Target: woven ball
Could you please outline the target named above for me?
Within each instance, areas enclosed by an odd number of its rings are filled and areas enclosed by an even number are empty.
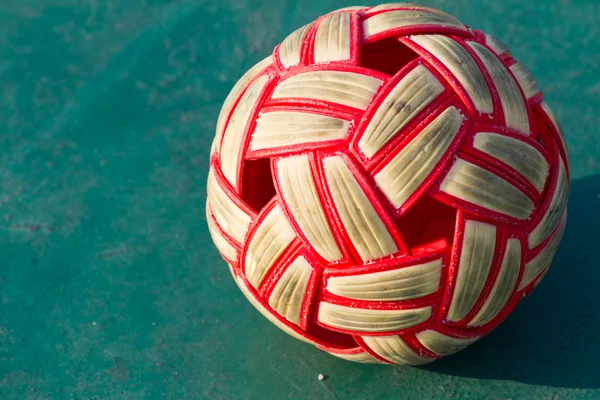
[[[456,352],[477,341],[505,319],[521,298],[529,294],[547,272],[564,230],[569,179],[568,163],[562,131],[530,72],[510,55],[508,48],[497,39],[468,27],[444,12],[415,5],[398,3],[372,7],[354,7],[332,12],[293,32],[265,59],[250,69],[235,86],[223,104],[211,153],[208,186],[207,219],[211,235],[242,292],[257,309],[282,330],[340,358],[361,362],[422,364]]]

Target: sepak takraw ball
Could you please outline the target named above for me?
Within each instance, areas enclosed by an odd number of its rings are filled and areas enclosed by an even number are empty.
[[[501,41],[468,27],[444,12],[416,5],[398,3],[372,7],[354,7],[332,12],[293,32],[265,59],[250,69],[233,88],[221,110],[211,153],[208,181],[207,221],[213,239],[243,293],[257,309],[282,330],[340,358],[361,362],[422,364],[456,352],[477,341],[505,319],[521,298],[530,293],[547,271],[565,228],[569,170],[562,130],[529,71],[513,57]]]

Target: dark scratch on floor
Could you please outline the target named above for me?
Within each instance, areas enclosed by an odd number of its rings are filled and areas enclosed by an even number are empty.
[[[333,397],[333,398],[337,400],[338,398],[336,394],[334,392],[329,386],[328,383],[323,380],[321,382],[325,388]]]
[[[98,259],[106,259],[116,257],[123,255],[128,254],[131,252],[131,248],[118,248],[116,249],[109,249],[99,253],[93,258]]]
[[[114,381],[120,382],[128,380],[129,376],[129,369],[127,363],[120,358],[121,357],[116,357],[113,362],[113,364],[108,370],[109,374]]]
[[[10,229],[13,231],[24,231],[35,232],[40,231],[47,232],[51,232],[55,231],[55,227],[47,225],[33,224],[13,224],[15,225],[11,225]]]

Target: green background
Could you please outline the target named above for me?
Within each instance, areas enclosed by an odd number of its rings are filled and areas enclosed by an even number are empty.
[[[421,368],[353,364],[325,354],[282,333],[251,307],[237,288],[209,238],[204,213],[208,151],[220,105],[237,78],[294,29],[328,11],[352,4],[341,1],[241,0],[201,1],[131,0],[1,0],[0,9],[0,399],[303,399],[600,399],[600,311],[598,293],[600,278],[600,106],[600,4],[595,0],[535,0],[423,1],[503,39],[511,48],[514,56],[531,68],[566,130],[572,171],[572,185],[567,233],[546,280],[497,330],[462,353]],[[317,381],[319,372],[329,379]]]

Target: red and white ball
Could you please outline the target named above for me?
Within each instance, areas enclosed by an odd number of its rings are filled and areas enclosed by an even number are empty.
[[[497,326],[524,296],[530,293],[547,271],[565,227],[569,172],[562,130],[529,71],[513,58],[501,41],[470,28],[443,12],[415,5],[399,3],[373,7],[354,7],[330,13],[292,33],[265,59],[249,70],[234,87],[221,110],[211,154],[208,182],[207,221],[216,246],[229,265],[239,287],[254,306],[279,328],[336,356],[359,362],[423,364],[465,348]]]

